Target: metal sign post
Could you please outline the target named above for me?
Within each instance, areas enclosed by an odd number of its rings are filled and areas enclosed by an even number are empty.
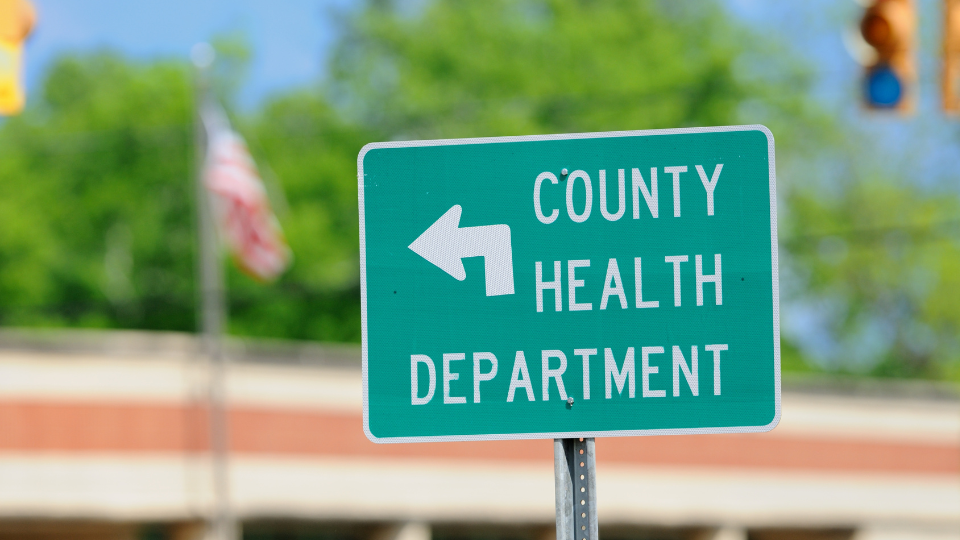
[[[554,439],[555,467],[556,524],[556,540],[598,540],[598,528],[596,499],[595,452],[595,442],[593,438]]]

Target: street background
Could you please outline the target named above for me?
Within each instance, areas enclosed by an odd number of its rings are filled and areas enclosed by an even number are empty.
[[[916,83],[909,86],[913,112],[873,111],[863,105],[862,70],[849,51],[865,6],[853,1],[673,0],[409,0],[171,1],[161,2],[34,0],[38,20],[23,49],[27,108],[0,123],[0,538],[201,538],[215,505],[209,478],[205,364],[195,336],[201,327],[198,255],[195,44],[208,41],[217,55],[209,70],[209,90],[249,150],[293,258],[276,280],[253,279],[227,256],[223,257],[231,504],[244,539],[545,539],[551,534],[553,495],[550,441],[376,447],[364,439],[359,418],[360,299],[356,159],[362,145],[376,141],[764,124],[776,137],[784,423],[769,435],[598,440],[600,535],[606,538],[960,538],[960,129],[940,108],[942,2],[917,0]]]

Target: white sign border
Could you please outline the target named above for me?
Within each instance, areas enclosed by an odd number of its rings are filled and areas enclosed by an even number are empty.
[[[781,418],[781,362],[780,337],[776,177],[775,164],[775,144],[772,132],[763,124],[602,132],[500,137],[398,141],[369,143],[362,148],[358,156],[358,192],[362,337],[363,428],[366,438],[375,443],[406,443],[546,439],[673,435],[759,433],[774,430]],[[770,193],[773,329],[775,364],[775,415],[771,423],[761,426],[737,426],[698,428],[556,432],[475,435],[426,436],[420,437],[376,437],[369,429],[367,296],[363,161],[366,154],[374,149],[541,141],[648,136],[679,134],[734,132],[739,131],[759,131],[765,134],[768,142],[768,154]]]

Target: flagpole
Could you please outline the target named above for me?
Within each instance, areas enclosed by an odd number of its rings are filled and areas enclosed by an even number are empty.
[[[228,457],[228,427],[225,397],[225,359],[223,354],[222,335],[225,318],[225,302],[221,259],[208,192],[203,181],[204,162],[207,150],[207,136],[202,116],[202,106],[208,98],[209,69],[214,60],[215,54],[211,46],[200,42],[192,48],[191,55],[195,70],[195,118],[196,194],[198,237],[198,268],[200,291],[200,315],[202,332],[202,346],[207,368],[207,404],[212,472],[212,485],[213,505],[209,528],[206,537],[210,540],[237,540],[239,529],[230,507]]]

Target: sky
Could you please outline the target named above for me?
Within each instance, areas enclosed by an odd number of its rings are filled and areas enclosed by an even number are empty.
[[[239,99],[244,106],[253,106],[272,93],[313,83],[321,78],[324,56],[335,38],[335,14],[356,3],[350,0],[165,0],[161,2],[121,0],[32,0],[38,12],[38,24],[27,45],[27,89],[37,89],[50,62],[63,52],[78,52],[109,48],[135,58],[179,57],[187,58],[194,44],[208,40],[219,34],[242,32],[250,41],[254,54],[249,78]]]

